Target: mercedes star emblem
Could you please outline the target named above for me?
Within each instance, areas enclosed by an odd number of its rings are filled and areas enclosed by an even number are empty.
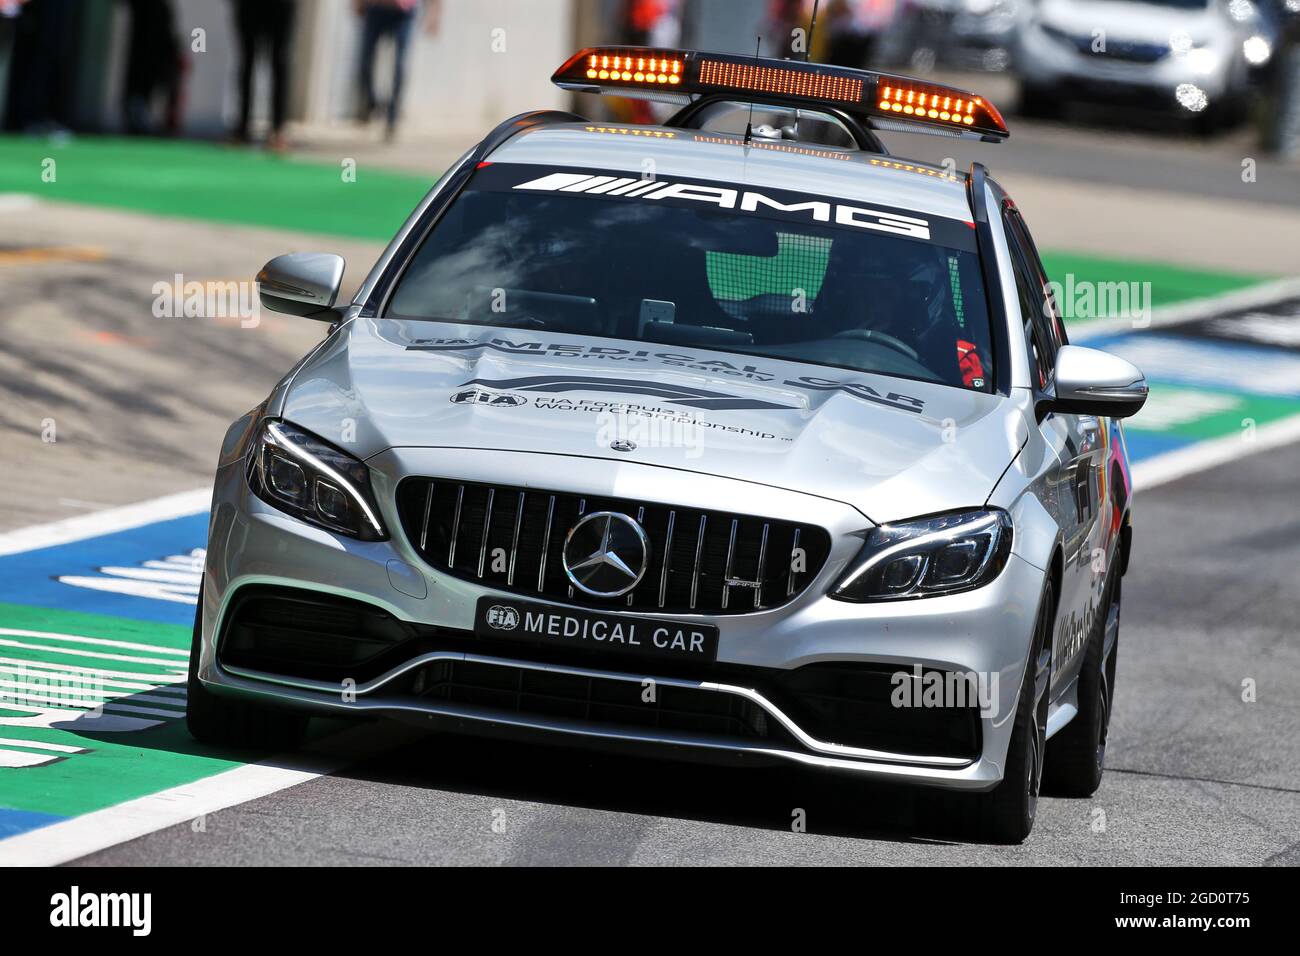
[[[645,575],[650,559],[649,539],[641,525],[625,514],[614,512],[595,512],[581,518],[568,532],[562,554],[563,565],[567,576],[576,588],[589,595],[607,598],[619,597],[632,591]]]

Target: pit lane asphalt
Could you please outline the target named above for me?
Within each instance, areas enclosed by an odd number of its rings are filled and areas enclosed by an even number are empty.
[[[182,824],[80,859],[86,865],[297,864],[601,864],[702,865],[769,864],[1183,864],[1300,865],[1300,589],[1300,512],[1295,505],[1294,476],[1300,468],[1300,445],[1242,459],[1140,494],[1135,505],[1135,551],[1125,583],[1117,694],[1107,773],[1093,800],[1044,798],[1034,834],[1019,848],[966,843],[949,829],[941,808],[913,792],[791,770],[731,770],[434,735],[414,738],[394,727],[394,749],[345,770],[209,816],[203,833]],[[791,832],[792,814],[804,810],[808,832]],[[1241,700],[1246,679],[1257,682],[1257,702]]]

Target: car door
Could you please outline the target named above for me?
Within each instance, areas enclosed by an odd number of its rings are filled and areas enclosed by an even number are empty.
[[[1104,577],[1105,558],[1100,502],[1104,448],[1105,422],[1096,416],[1067,414],[1046,409],[1038,415],[1038,426],[1047,444],[1058,454],[1058,474],[1049,477],[1064,542],[1063,572],[1054,631],[1052,693],[1068,688],[1078,673]],[[1068,341],[1060,313],[1039,256],[1018,209],[1008,199],[1003,214],[1030,355],[1035,366],[1036,390],[1047,396],[1053,390],[1056,354]]]

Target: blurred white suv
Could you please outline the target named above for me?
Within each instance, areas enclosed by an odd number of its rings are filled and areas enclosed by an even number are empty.
[[[1066,100],[1113,102],[1171,111],[1195,119],[1206,132],[1213,129],[1240,107],[1250,85],[1250,56],[1260,57],[1262,40],[1255,29],[1260,13],[1248,0],[1045,0],[1024,21],[1017,46],[1016,66],[1021,80],[1021,111],[1028,115],[1053,115]]]

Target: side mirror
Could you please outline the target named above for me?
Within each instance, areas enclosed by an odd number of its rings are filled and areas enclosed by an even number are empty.
[[[279,256],[267,262],[257,276],[260,300],[264,307],[272,311],[334,322],[340,315],[334,308],[345,267],[345,260],[338,255],[322,253],[291,253]]]
[[[1138,368],[1123,358],[1104,351],[1067,344],[1061,348],[1057,357],[1055,379],[1055,397],[1052,407],[1063,412],[1120,418],[1132,416],[1142,408],[1147,398],[1148,389],[1144,376]]]

